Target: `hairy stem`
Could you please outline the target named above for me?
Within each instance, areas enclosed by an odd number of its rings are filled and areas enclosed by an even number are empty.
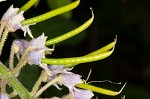
[[[1,38],[4,28],[4,26],[1,22],[0,29],[0,38]]]
[[[7,78],[2,78],[1,85],[1,93],[5,93],[6,91]]]
[[[27,48],[22,55],[22,56],[14,70],[10,73],[13,75],[16,75],[18,73],[20,73],[18,72],[22,69],[20,68],[24,68],[23,67],[27,62],[27,61],[26,57],[29,51],[30,51],[30,47],[27,47]]]
[[[9,83],[18,94],[22,97],[26,97],[27,99],[31,99],[30,93],[28,91],[17,79],[16,77],[12,76],[8,68],[5,67],[7,66],[4,66],[0,61],[0,75],[3,77],[7,78]]]
[[[62,76],[60,75],[57,76],[57,77],[50,81],[44,86],[40,89],[38,89],[40,90],[36,93],[35,98],[37,98],[48,88],[55,83],[61,80]]]
[[[2,36],[0,43],[0,55],[1,55],[5,41],[6,41],[9,31],[6,27],[5,29]]]
[[[46,75],[46,71],[45,70],[43,71],[42,72],[40,76],[36,82],[33,88],[32,89],[31,94],[32,96],[35,95],[35,94],[39,88],[42,82]]]

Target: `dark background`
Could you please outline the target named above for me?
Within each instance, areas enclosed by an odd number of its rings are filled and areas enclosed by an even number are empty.
[[[89,8],[92,7],[94,12],[95,17],[94,21],[90,27],[80,34],[73,37],[61,43],[56,44],[55,50],[51,57],[59,58],[68,57],[74,57],[81,56],[96,50],[110,43],[114,40],[116,34],[117,36],[117,42],[115,50],[111,56],[105,59],[96,62],[81,64],[77,66],[73,69],[73,72],[82,75],[85,80],[90,69],[92,69],[92,73],[90,77],[89,81],[98,81],[109,80],[115,82],[127,82],[126,86],[121,94],[117,96],[107,96],[100,94],[95,93],[95,95],[102,99],[121,99],[122,96],[125,95],[127,99],[150,99],[150,63],[149,59],[150,49],[150,0],[82,0],[79,6],[71,12],[73,17],[58,16],[50,19],[37,24],[36,26],[31,26],[32,32],[35,37],[36,37],[44,32],[48,37],[48,39],[58,36],[74,29],[82,24],[86,21],[91,17],[91,13]],[[28,88],[30,90],[34,83],[33,78],[37,78],[41,70],[37,66],[33,67],[29,66],[22,71],[26,74],[20,77],[21,82],[25,84]],[[32,7],[29,11],[25,12],[25,19],[35,16],[39,15],[46,12],[50,10],[50,6],[46,0],[41,0],[37,7]],[[23,38],[22,30],[15,33],[10,34],[3,52],[1,59],[4,63],[8,60],[9,54],[9,50],[12,40],[16,37]],[[0,3],[0,14],[1,16],[12,3],[16,7],[20,7],[29,0],[7,0],[7,2]],[[115,85],[107,82],[105,83],[94,83],[92,84],[100,87],[118,91],[121,87],[121,85]],[[50,89],[43,94],[43,97],[47,96],[53,96],[49,94],[52,93],[52,89]],[[54,90],[55,95],[60,91]],[[63,0],[62,2],[68,1]],[[33,71],[35,72],[33,76]]]

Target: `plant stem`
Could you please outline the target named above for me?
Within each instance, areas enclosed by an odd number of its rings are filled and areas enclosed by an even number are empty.
[[[3,34],[3,35],[0,42],[0,57],[1,55],[5,41],[7,38],[9,31],[6,27]]]
[[[15,55],[14,46],[15,48],[14,44],[12,44],[10,54],[9,63],[9,67],[10,71],[13,71],[14,67],[14,53]]]
[[[8,78],[8,81],[15,91],[22,97],[26,97],[27,99],[31,99],[30,93],[29,93],[27,89],[23,86],[22,85],[18,80],[16,80],[18,79],[11,75],[11,74],[8,68],[5,67],[7,66],[4,66],[0,61],[0,75],[3,77]]]
[[[34,99],[35,98],[38,98],[45,90],[55,83],[61,80],[62,76],[60,75],[57,76],[57,77],[50,81],[44,86],[40,89],[39,90],[35,95]]]
[[[0,39],[1,37],[3,32],[4,26],[1,22],[0,29]]]
[[[26,57],[29,51],[31,50],[30,47],[27,47],[27,48],[22,55],[22,56],[17,65],[11,73],[12,75],[16,75],[18,73],[20,73],[18,72],[22,69],[20,68],[24,68],[23,67],[27,62],[27,61]]]
[[[9,98],[11,98],[17,96],[19,94],[15,91],[9,94]]]
[[[7,78],[2,78],[1,85],[1,93],[6,93],[6,88]]]
[[[33,88],[32,89],[31,94],[33,97],[39,88],[42,82],[46,75],[46,71],[44,70],[43,70],[40,76],[36,82]]]

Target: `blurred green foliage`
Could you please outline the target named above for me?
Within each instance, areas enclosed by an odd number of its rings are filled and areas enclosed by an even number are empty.
[[[150,13],[150,0],[81,0],[79,7],[72,11],[72,15],[66,16],[65,17],[61,16],[56,17],[42,22],[32,26],[31,27],[34,36],[37,37],[40,33],[44,32],[49,37],[48,39],[52,38],[67,32],[77,27],[83,23],[90,18],[91,14],[89,8],[92,7],[95,15],[95,19],[92,25],[85,32],[78,35],[63,42],[56,45],[55,50],[51,57],[67,57],[80,56],[86,54],[95,50],[109,43],[114,39],[116,34],[118,37],[117,43],[114,54],[104,60],[92,63],[82,64],[74,68],[74,72],[82,75],[85,79],[91,67],[93,71],[91,75],[89,80],[103,80],[107,79],[116,82],[127,82],[127,85],[121,94],[115,97],[106,96],[98,94],[95,95],[103,99],[119,99],[125,94],[127,99],[149,99],[150,95],[150,59]],[[59,5],[48,4],[52,2],[58,3],[53,0],[41,0],[36,8],[32,6],[32,8],[24,14],[28,18],[44,13],[59,6]],[[0,4],[0,9],[4,9],[0,13],[4,13],[7,8],[13,3],[16,6],[21,7],[22,4],[29,0],[22,0],[21,2],[17,2],[14,0],[10,0],[5,3]],[[9,57],[8,50],[5,49],[6,55],[3,54],[3,61]],[[28,78],[26,80],[23,75],[20,79],[24,82],[26,82]],[[21,31],[17,31],[18,36],[22,37]],[[28,69],[25,68],[23,72],[29,72],[28,70],[32,68],[28,67]],[[8,42],[12,42],[12,36],[9,36]],[[63,4],[68,3],[68,0],[63,0]],[[5,48],[6,49],[10,48],[9,44],[7,44]],[[112,84],[108,84],[102,87],[107,87]],[[26,73],[26,75],[31,75],[34,73]],[[102,83],[97,83],[97,85],[102,86]],[[36,71],[38,69],[35,69],[37,75],[39,71]],[[110,89],[113,88],[113,85],[108,88]],[[56,93],[59,91],[53,91]],[[50,93],[49,91],[45,93]],[[72,18],[69,17],[72,16]]]

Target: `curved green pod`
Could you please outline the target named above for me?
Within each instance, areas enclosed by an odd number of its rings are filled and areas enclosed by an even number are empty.
[[[60,64],[64,64],[62,65],[69,64],[77,64],[89,62],[100,60],[105,58],[111,55],[114,49],[110,50],[112,51],[109,51],[99,54],[87,56],[78,57],[68,58],[62,58],[58,59],[50,58],[52,59],[48,58],[43,58],[41,62],[43,63],[50,64],[56,64],[54,65]]]
[[[119,90],[118,92],[106,89],[98,87],[88,84],[80,83],[82,84],[77,84],[76,87],[77,87],[89,90],[103,94],[113,96],[120,94],[121,92],[124,88],[126,84],[126,82],[121,89],[120,88],[120,92]]]
[[[23,26],[24,25],[33,24],[46,20],[55,16],[66,12],[71,10],[75,8],[79,5],[80,1],[81,0],[78,0],[74,2],[65,6],[61,7],[56,9],[43,14],[29,19],[27,19],[21,22]]]
[[[98,54],[108,51],[114,47],[115,47],[115,46],[117,39],[117,38],[114,40],[115,41],[97,50],[86,55],[85,56],[95,55]],[[66,68],[72,67],[77,65],[79,64],[77,64],[67,64],[63,66]]]
[[[58,43],[67,39],[75,35],[76,35],[84,30],[90,26],[94,19],[94,15],[92,10],[92,17],[82,25],[79,27],[67,33],[57,37],[49,40],[47,41],[46,42],[46,46]]]
[[[29,0],[27,3],[20,8],[19,12],[24,11],[25,12],[26,11],[34,5],[38,0]]]

